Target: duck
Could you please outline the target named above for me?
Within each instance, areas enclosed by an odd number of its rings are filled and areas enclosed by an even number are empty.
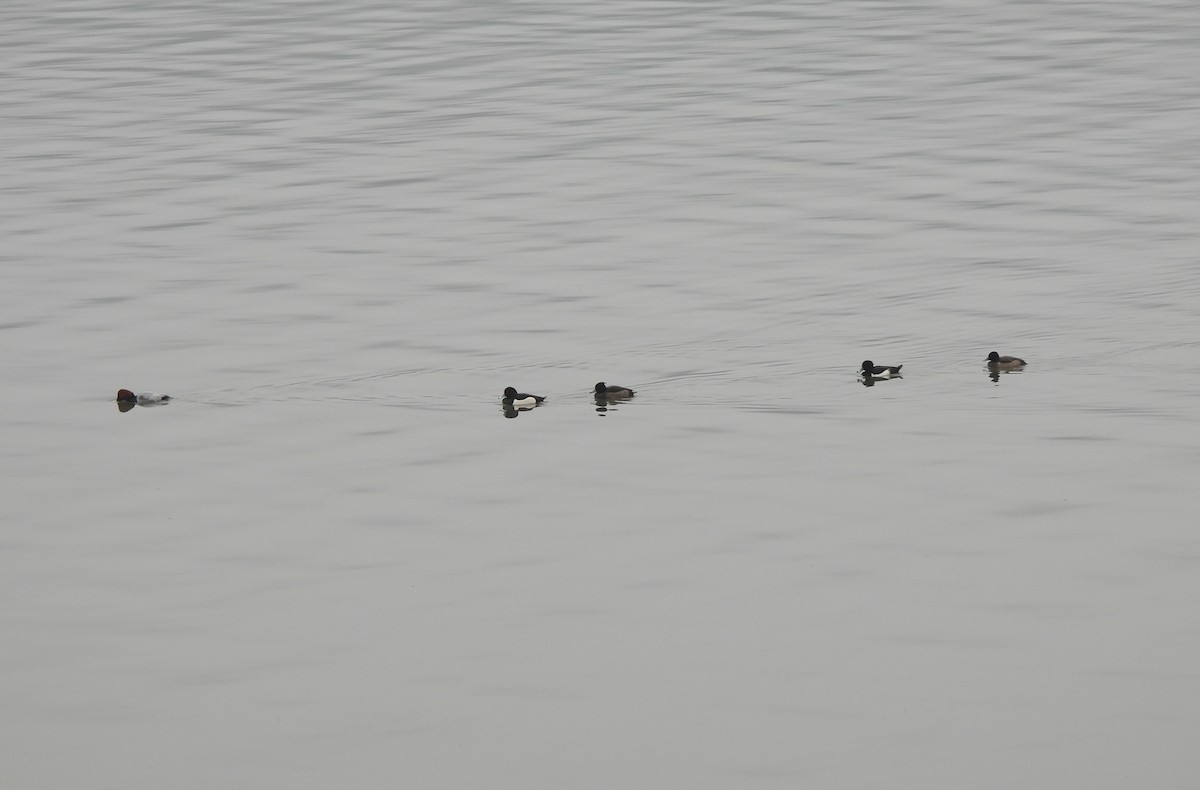
[[[519,392],[514,388],[510,386],[504,390],[503,399],[505,405],[517,407],[528,406],[536,406],[544,401],[546,397]]]
[[[894,366],[876,365],[870,360],[867,360],[862,363],[861,372],[864,376],[885,377],[893,375],[899,375],[903,365]]]
[[[990,368],[997,370],[1017,370],[1027,365],[1026,361],[1020,358],[1006,355],[1002,356],[995,351],[991,351],[985,360]]]
[[[118,403],[125,403],[141,405],[145,406],[163,404],[172,400],[172,396],[154,392],[145,392],[137,394],[127,389],[119,389],[116,399]]]
[[[594,388],[594,395],[598,398],[624,398],[631,397],[636,393],[631,389],[617,385],[607,385],[603,382],[598,382]]]

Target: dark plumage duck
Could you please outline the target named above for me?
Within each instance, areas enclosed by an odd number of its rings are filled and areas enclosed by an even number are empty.
[[[990,368],[994,370],[1014,370],[1022,368],[1027,364],[1025,360],[1012,356],[1005,355],[1001,356],[996,351],[992,351],[985,360]]]
[[[597,398],[626,398],[631,397],[636,393],[631,389],[616,385],[607,385],[603,382],[600,382],[595,385],[594,394]]]

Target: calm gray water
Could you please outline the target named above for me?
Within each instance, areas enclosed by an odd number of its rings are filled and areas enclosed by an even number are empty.
[[[13,2],[0,4],[0,341],[3,347],[0,556],[0,724],[6,788],[369,788],[1192,788],[1200,771],[1200,538],[1195,525],[1200,377],[1200,85],[1194,75],[1200,11],[1194,2],[480,2]],[[638,388],[637,398],[599,413],[587,392],[598,379]],[[506,385],[550,396],[545,405],[506,420],[498,398]],[[172,392],[174,404],[118,412],[117,388]],[[864,388],[854,373],[862,359],[904,366],[905,378]],[[1028,358],[1029,369],[990,379],[981,360],[991,349]]]

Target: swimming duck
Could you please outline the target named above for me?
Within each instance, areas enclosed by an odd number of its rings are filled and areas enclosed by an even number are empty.
[[[171,396],[153,392],[145,392],[138,394],[126,389],[120,389],[117,394],[117,403],[134,403],[145,406],[162,404],[171,400]]]
[[[985,360],[990,368],[997,370],[1013,370],[1021,368],[1027,364],[1025,360],[1015,357],[1006,355],[1002,356],[993,350]]]
[[[899,374],[903,365],[894,366],[876,365],[871,360],[867,360],[862,363],[861,371],[864,376],[885,377]]]
[[[505,405],[518,407],[523,406],[535,406],[545,400],[545,397],[518,392],[514,387],[507,387],[504,391],[503,400]]]
[[[595,384],[594,395],[599,398],[625,398],[634,396],[635,392],[629,388],[616,385],[606,385],[603,381]]]

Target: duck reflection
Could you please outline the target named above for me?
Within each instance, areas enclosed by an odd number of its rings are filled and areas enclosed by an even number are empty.
[[[992,366],[987,366],[986,371],[987,375],[990,380],[995,383],[999,383],[1002,375],[1018,375],[1024,372],[1020,369],[1006,370],[996,368]]]
[[[506,399],[501,401],[501,410],[505,418],[515,418],[522,413],[532,411],[537,407],[534,405],[516,405],[511,401]]]

